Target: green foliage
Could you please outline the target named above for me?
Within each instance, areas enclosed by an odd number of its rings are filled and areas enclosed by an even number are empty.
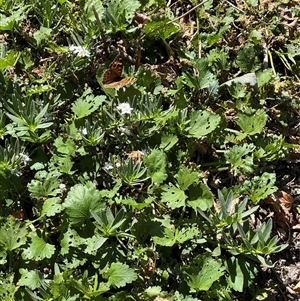
[[[78,184],[72,187],[66,197],[65,201],[63,205],[65,208],[68,219],[71,224],[75,226],[81,226],[84,222],[90,218],[90,210],[98,211],[103,208],[105,204],[102,199],[100,192],[96,189],[92,183],[90,183],[86,186],[82,185],[83,184]]]
[[[93,97],[93,95],[91,95],[91,90],[86,90],[83,95],[74,102],[72,106],[72,110],[76,116],[76,119],[80,119],[89,115],[98,109],[102,103],[105,99],[105,97],[97,96],[99,97]]]
[[[256,9],[257,1],[244,1],[237,9],[227,2],[191,0],[188,7],[179,1],[146,0],[70,1],[60,0],[20,1],[0,1],[0,267],[0,300],[102,300],[156,300],[160,298],[177,301],[216,300],[240,300],[242,295],[254,300],[265,289],[257,278],[265,269],[274,267],[274,255],[288,247],[275,233],[272,208],[261,209],[260,202],[292,182],[290,169],[285,166],[292,161],[299,136],[295,124],[299,109],[297,85],[300,74],[298,36],[294,25],[284,26],[277,7],[299,14],[299,5],[292,1],[288,4],[275,2],[266,9],[263,5]],[[115,88],[106,88],[103,82],[104,74],[117,84]],[[122,58],[123,66],[110,65],[117,54]],[[126,85],[126,76],[135,81]]]
[[[23,254],[23,258],[26,259],[42,260],[46,258],[51,258],[53,255],[55,251],[55,246],[48,243],[41,237],[35,234],[30,234],[29,236],[31,239],[31,243],[29,247],[30,248],[25,249]]]
[[[100,4],[95,5],[103,5],[103,9],[101,9],[102,14],[101,17],[103,23],[108,31],[109,33],[110,31],[114,32],[126,30],[127,25],[132,21],[135,12],[139,9],[140,5],[139,1],[135,0],[130,2],[125,2],[121,0],[110,0],[106,1],[101,1]]]
[[[222,266],[222,262],[214,259],[208,254],[204,254],[196,257],[193,261],[190,266],[184,269],[184,272],[187,283],[190,288],[190,292],[207,291],[215,281],[217,281],[224,273],[226,269]]]

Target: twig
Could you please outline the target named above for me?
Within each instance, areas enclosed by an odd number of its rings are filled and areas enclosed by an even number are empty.
[[[237,10],[245,14],[245,12],[241,9],[236,6],[227,0],[224,0],[224,1]]]

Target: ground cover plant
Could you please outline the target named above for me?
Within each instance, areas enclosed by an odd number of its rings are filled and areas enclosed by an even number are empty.
[[[0,300],[169,300],[175,301],[220,300],[296,300],[299,289],[299,230],[297,199],[299,192],[299,98],[300,54],[298,21],[300,6],[297,1],[217,1],[109,0],[105,1],[27,0],[0,1],[0,284]]]

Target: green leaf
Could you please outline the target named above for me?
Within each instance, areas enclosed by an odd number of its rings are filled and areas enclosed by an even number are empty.
[[[187,129],[188,133],[187,136],[190,137],[199,138],[208,134],[215,130],[221,120],[221,117],[217,115],[211,113],[207,111],[195,111],[190,114],[190,124],[188,128]]]
[[[194,183],[189,187],[188,191],[189,199],[188,197],[187,205],[191,207],[196,210],[200,209],[204,211],[211,207],[213,204],[214,198],[212,193],[208,186],[203,183]]]
[[[147,287],[149,288],[145,289],[144,293],[148,296],[150,297],[154,297],[154,298],[160,294],[162,290],[163,289],[159,286],[150,286],[152,287]]]
[[[80,244],[84,244],[84,239],[78,235],[78,234],[74,229],[68,228],[66,232],[64,233],[60,243],[61,244],[61,248],[60,253],[63,255],[65,255],[69,253],[70,249],[70,247],[74,248],[78,248],[82,245]]]
[[[63,205],[66,209],[67,214],[70,222],[73,225],[79,226],[89,219],[91,215],[90,211],[92,210],[98,212],[105,207],[105,203],[102,200],[101,195],[99,190],[97,190],[93,184],[89,183],[89,185],[78,184],[74,186],[70,189]]]
[[[178,139],[177,135],[173,135],[162,133],[160,148],[164,150],[165,151],[169,150],[177,143],[179,139]]]
[[[170,209],[174,209],[186,206],[185,201],[187,198],[187,197],[184,191],[179,188],[178,188],[171,183],[168,184],[170,185],[163,185],[162,188],[163,192],[162,193],[162,201],[167,203],[167,205]]]
[[[171,247],[176,244],[181,244],[185,242],[193,239],[198,236],[199,236],[200,232],[197,226],[185,227],[178,231],[172,224],[164,223],[166,224],[163,224],[164,228],[163,232],[157,233],[160,236],[157,235],[152,237],[155,244],[164,246],[169,247]]]
[[[11,251],[16,249],[25,244],[27,240],[27,231],[23,224],[19,221],[21,220],[16,219],[12,216],[11,216],[7,218],[1,218],[0,221],[0,243],[1,249],[3,249],[7,251]]]
[[[269,83],[270,83],[271,80],[273,76],[273,72],[272,69],[267,69],[256,73],[257,77],[258,87],[260,87],[260,88]]]
[[[28,186],[28,190],[30,191],[30,196],[37,199],[42,199],[50,197],[54,197],[61,193],[61,189],[59,187],[60,182],[59,182],[58,178],[60,174],[56,172],[51,173],[47,173],[44,171],[40,171],[35,174],[35,179],[30,182]]]
[[[250,156],[245,156],[252,153],[255,149],[255,148],[254,144],[246,144],[246,143],[243,145],[236,145],[234,146],[225,153],[225,157],[228,162],[232,165],[233,170],[237,171],[238,172],[252,172],[254,167],[253,164],[253,158]]]
[[[126,286],[126,284],[131,283],[137,279],[137,273],[131,268],[127,265],[119,262],[115,262],[117,263],[112,263],[109,269],[105,278],[108,278],[108,284],[114,287],[120,288]]]
[[[127,1],[119,0],[109,0],[105,1],[105,9],[102,16],[102,20],[105,25],[106,29],[111,29],[112,32],[123,31],[126,29],[128,23],[132,22],[135,12],[139,9],[140,5],[138,0]]]
[[[44,41],[48,41],[51,36],[52,30],[51,28],[48,28],[41,26],[39,30],[36,31],[33,35],[34,39],[36,40],[37,46],[40,46]]]
[[[87,89],[82,95],[81,97],[76,100],[73,104],[71,109],[76,115],[76,119],[80,119],[84,117],[88,116],[95,111],[98,110],[106,98],[105,96],[97,96],[95,97],[92,93],[91,89]]]
[[[31,240],[32,240],[30,245],[29,248],[25,249],[22,254],[23,258],[27,259],[42,260],[46,258],[50,258],[54,255],[55,251],[55,246],[48,243],[42,238],[37,235],[37,233],[33,232],[35,233],[30,233]]]
[[[1,23],[0,21],[0,31],[12,31],[16,22],[20,22],[27,18],[27,14],[26,10],[32,6],[30,5],[26,5],[24,6],[16,6],[17,9],[12,11],[11,12],[8,17],[4,16],[6,15],[0,14]]]
[[[207,96],[213,98],[217,96],[217,94],[219,86],[217,79],[216,79],[214,74],[210,71],[209,62],[208,58],[201,58],[199,59],[195,59],[192,63],[198,74],[196,76],[194,73],[188,72],[184,72],[182,76],[183,82],[185,82],[187,86],[191,88],[196,92],[205,89],[207,89]]]
[[[18,285],[22,286],[26,286],[31,289],[34,290],[40,287],[40,280],[38,275],[36,271],[29,270],[27,269],[22,268],[18,270],[20,271],[21,277],[18,282]]]
[[[200,232],[197,226],[191,226],[193,227],[183,228],[177,233],[176,238],[176,242],[181,243],[181,244],[194,238],[199,235]]]
[[[243,72],[252,72],[259,69],[261,64],[259,58],[259,51],[261,51],[257,48],[259,47],[253,46],[253,44],[246,44],[238,52],[236,62],[237,64]]]
[[[153,150],[149,155],[145,156],[143,160],[147,168],[147,176],[151,177],[153,183],[161,183],[167,178],[166,169],[166,165],[167,159],[166,155],[163,151],[157,150]]]
[[[225,269],[222,265],[222,262],[213,258],[208,254],[206,255],[200,255],[192,262],[191,266],[184,267],[184,273],[187,283],[190,288],[191,292],[208,291],[213,283],[219,279],[224,273]]]
[[[191,185],[194,183],[197,183],[199,180],[199,174],[196,172],[191,171],[188,167],[184,166],[181,166],[179,171],[177,175],[175,177],[180,188],[184,191]]]
[[[10,50],[6,55],[4,58],[0,58],[0,70],[6,69],[8,67],[13,67],[16,63],[20,55],[14,51],[12,50]],[[1,51],[1,47],[0,49]]]
[[[256,176],[249,180],[244,181],[243,188],[243,193],[245,193],[249,195],[249,199],[250,199],[255,203],[265,198],[276,191],[277,191],[278,188],[274,185],[276,181],[276,175],[271,173],[267,173],[265,172],[260,176]]]
[[[228,284],[236,291],[243,292],[244,288],[248,288],[252,283],[258,272],[258,268],[256,264],[255,263],[240,256],[238,258],[234,257],[228,258],[227,262],[226,260],[227,265],[228,277]]]
[[[44,203],[42,209],[41,216],[47,216],[49,217],[54,216],[59,213],[64,209],[61,203],[60,205],[60,201],[61,202],[60,198],[55,197],[53,198],[48,198]]]
[[[164,231],[161,236],[154,236],[152,237],[155,244],[163,246],[170,247],[176,244],[176,237],[175,230],[174,226],[170,226],[164,228]]]
[[[58,152],[62,154],[71,156],[75,156],[76,146],[76,145],[73,139],[65,139],[65,140],[61,137],[59,137],[55,139],[54,145],[57,149]]]
[[[146,23],[144,30],[144,32],[150,36],[160,37],[163,41],[167,39],[176,33],[180,31],[180,27],[170,22],[169,23],[170,19],[165,17],[161,17],[158,19],[154,20],[154,19],[149,22]]]
[[[236,123],[238,124],[245,134],[250,135],[260,134],[264,130],[267,120],[268,116],[267,115],[263,109],[260,109],[256,110],[248,110],[245,112],[240,112],[237,114],[237,118]],[[243,137],[241,140],[244,139],[244,134]]]

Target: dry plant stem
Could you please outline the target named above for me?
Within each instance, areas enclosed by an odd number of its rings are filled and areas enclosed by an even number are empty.
[[[185,16],[189,14],[200,6],[209,1],[210,0],[205,0],[195,6],[191,9],[182,15],[178,17],[177,17],[174,19],[169,21],[150,32],[148,34],[151,33],[152,33],[164,27],[169,24],[170,24],[179,20]],[[142,35],[138,41],[142,40],[147,34],[144,34],[145,35]]]
[[[107,55],[108,57],[108,52],[107,48],[108,50],[107,42],[105,36],[105,34],[102,27],[101,22],[99,18],[99,16],[96,10],[94,5],[92,5],[92,9],[94,13],[94,15],[97,21],[98,27],[99,25],[100,34],[103,45],[103,48],[106,56]]]
[[[236,6],[227,0],[223,1],[225,2],[237,10],[243,13],[244,14],[246,13],[241,9]]]
[[[274,76],[276,76],[276,73],[273,61],[272,55],[270,51],[271,50],[268,50],[268,54],[270,58],[270,62],[273,72]]]

